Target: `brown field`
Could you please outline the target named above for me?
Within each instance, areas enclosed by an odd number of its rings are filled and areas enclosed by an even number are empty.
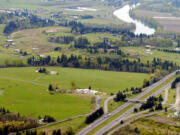
[[[156,18],[155,20],[160,24],[163,26],[164,30],[174,32],[180,32],[180,19],[177,19],[173,18],[175,19],[169,18],[165,18],[167,19],[162,18],[164,19],[160,18]]]
[[[180,18],[170,18],[175,16],[173,16],[169,13],[163,13],[151,11],[144,10],[138,9],[136,11],[135,9],[135,14],[140,17],[151,17],[149,18],[158,17],[168,17],[166,18],[153,18],[161,25],[162,25],[165,31],[176,32],[180,32]]]

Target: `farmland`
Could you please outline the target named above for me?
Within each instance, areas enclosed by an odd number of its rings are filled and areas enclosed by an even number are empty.
[[[178,64],[179,66],[180,62],[178,59],[180,56],[180,54],[176,54],[163,52],[159,51],[155,49],[156,50],[151,50],[152,54],[148,53],[144,47],[125,47],[122,49],[126,52],[130,54],[131,57],[132,55],[132,58],[140,58],[144,61],[150,60],[150,62],[153,58],[157,57],[162,59],[163,60],[169,60],[174,62]]]
[[[58,75],[42,74],[34,71],[38,68],[32,67],[27,68],[4,68],[0,69],[0,86],[0,106],[6,107],[13,112],[18,112],[22,115],[30,116],[36,118],[40,117],[38,116],[44,117],[44,115],[48,115],[52,116],[57,120],[61,120],[75,116],[91,112],[95,108],[92,108],[91,100],[91,96],[79,94],[71,93],[60,94],[58,93],[51,95],[48,91],[48,86],[51,82],[53,84],[57,84],[63,89],[68,90],[72,87],[70,85],[73,80],[77,88],[88,88],[90,85],[93,89],[108,93],[116,92],[132,86],[141,86],[144,79],[149,78],[148,74],[129,73],[121,72],[103,71],[97,70],[75,69],[71,68],[49,67],[45,67],[49,71],[56,71],[60,73]],[[48,131],[52,131],[53,129],[60,128],[65,131],[70,125],[76,133],[80,129],[85,126],[84,121],[85,117],[81,118],[78,118],[74,120],[67,122],[48,127],[42,130]]]
[[[146,32],[140,35],[136,34],[137,24],[131,21],[133,23],[125,23],[118,19],[113,13],[118,8],[129,6],[125,4],[135,4],[133,0],[123,1],[125,0],[61,0],[0,0],[0,133],[5,132],[6,127],[2,125],[7,121],[12,123],[7,131],[8,133],[25,130],[34,127],[38,127],[37,131],[43,131],[48,135],[55,135],[54,130],[60,129],[63,135],[70,135],[67,132],[71,126],[75,134],[80,133],[80,135],[89,134],[93,134],[108,124],[113,120],[119,124],[119,117],[131,114],[134,104],[126,100],[143,95],[140,99],[147,97],[173,79],[174,77],[167,79],[169,74],[179,69],[180,63],[180,40],[177,7],[172,10],[173,4],[165,8],[166,3],[160,4],[161,0],[138,0],[141,4],[134,9],[135,16],[144,19],[148,16],[150,19],[142,21],[142,26],[147,25],[145,29],[152,26],[157,32],[154,35],[148,34],[147,30],[141,29]],[[178,133],[179,129],[173,124],[174,120],[167,118],[167,114],[163,113],[160,115],[138,120],[132,123],[132,127],[126,127],[119,130],[124,132],[127,128],[127,134],[131,131],[146,133],[151,133],[152,129],[157,128],[157,132],[166,133],[158,127],[161,123],[163,128],[168,131],[168,125],[173,129],[171,133]],[[34,119],[31,127],[25,123],[25,127],[21,129],[10,128],[17,120],[24,116],[23,123],[28,118]],[[175,90],[169,90],[168,104],[174,104],[175,100]],[[103,112],[103,107],[108,108],[108,112]],[[163,121],[169,121],[169,125]],[[137,125],[139,129],[135,130]],[[51,119],[55,118],[56,122]],[[86,92],[82,92],[84,88]],[[158,25],[154,27],[152,25]]]
[[[157,22],[156,26],[158,23],[157,33],[160,32],[172,32],[172,33],[176,32],[180,32],[179,26],[180,28],[179,22],[179,18],[180,14],[179,13],[179,9],[170,4],[173,1],[167,1],[169,0],[165,1],[167,2],[159,0],[155,1],[154,0],[151,0],[147,1],[143,1],[139,7],[137,9],[133,10],[133,14],[135,14],[136,18],[141,19],[150,19],[153,23]]]
[[[5,68],[0,70],[1,76],[2,77],[15,78],[20,80],[24,80],[31,81],[48,85],[51,83],[58,83],[62,88],[66,89],[70,89],[71,87],[70,85],[71,81],[75,81],[77,89],[78,88],[87,88],[91,85],[92,89],[98,90],[104,92],[110,93],[113,92],[115,93],[119,91],[119,90],[123,90],[128,87],[129,88],[137,86],[141,86],[145,78],[148,79],[150,75],[146,74],[131,73],[119,72],[106,71],[96,70],[74,69],[72,68],[49,67],[46,69],[49,71],[58,71],[59,75],[55,76],[40,74],[36,73],[35,70],[37,68]],[[4,75],[7,74],[8,72],[8,75]],[[22,75],[20,74],[23,73]]]

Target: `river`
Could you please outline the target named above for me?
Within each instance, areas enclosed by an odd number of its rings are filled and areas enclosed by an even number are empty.
[[[155,33],[155,29],[153,28],[151,28],[147,26],[140,21],[138,20],[134,20],[134,19],[130,17],[130,10],[136,7],[137,6],[139,5],[135,5],[129,6],[131,5],[125,5],[125,6],[117,10],[115,10],[113,14],[119,19],[127,23],[134,23],[136,27],[135,31],[134,32],[135,35],[144,34],[149,35],[153,35]]]

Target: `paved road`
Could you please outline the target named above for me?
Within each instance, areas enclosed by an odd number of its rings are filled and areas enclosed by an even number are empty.
[[[147,114],[140,115],[143,114],[141,112],[136,114],[133,118],[132,116],[132,119],[129,120],[122,125],[119,126],[114,129],[106,134],[107,135],[111,135],[115,132],[119,130],[121,128],[129,124],[135,120],[145,117],[150,116],[161,113],[163,111],[158,111],[160,112],[154,112]],[[143,113],[144,113],[144,112],[143,111]],[[138,115],[138,116],[137,117],[137,115]]]
[[[73,120],[74,119],[80,118],[86,116],[90,115],[90,113],[86,113],[88,114],[84,114],[76,116],[62,120],[57,121],[49,123],[45,125],[43,125],[38,127],[25,130],[19,131],[21,132],[30,131],[40,129],[51,126],[61,123]],[[16,134],[16,132],[12,132],[7,135],[12,135]]]
[[[134,111],[134,108],[139,108],[141,105],[142,104],[138,104],[132,107],[132,108],[128,110],[120,116],[111,122],[96,133],[94,134],[97,135],[101,135],[105,132],[106,132],[111,129],[117,125],[121,122],[121,120],[125,119],[123,118],[130,114]],[[145,100],[151,96],[157,96],[161,93],[166,89],[169,89],[171,86],[172,81],[166,85],[155,92],[148,96]],[[143,92],[146,93],[146,91]]]
[[[108,114],[108,102],[114,98],[115,98],[116,95],[114,95],[112,96],[107,98],[104,103],[104,114]]]
[[[176,98],[175,109],[178,111],[180,111],[180,83],[178,83],[176,87]]]
[[[127,102],[115,110],[111,113],[111,116],[110,116],[106,114],[104,115],[100,118],[82,130],[77,134],[80,135],[85,135],[92,130],[102,123],[106,121],[108,119],[122,110],[132,104],[131,102]],[[102,135],[102,134],[110,129],[116,125],[119,124],[119,123],[122,119],[124,117],[128,114],[131,114],[129,113],[133,112],[134,108],[136,108],[140,107],[140,104],[138,104],[127,111],[120,116],[109,124],[103,128],[98,132],[94,135]],[[170,78],[176,74],[176,72],[174,72],[170,74],[164,77],[164,78],[150,86],[144,91],[134,98],[132,99],[134,100],[138,100],[142,97],[147,94],[154,89]],[[154,93],[157,94],[158,94],[158,92]]]

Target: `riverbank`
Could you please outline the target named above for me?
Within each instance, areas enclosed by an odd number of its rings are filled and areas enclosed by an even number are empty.
[[[115,16],[122,21],[126,22],[127,23],[131,23],[135,24],[136,28],[134,32],[135,35],[145,34],[148,35],[153,35],[155,33],[155,29],[145,25],[145,24],[140,21],[137,20],[130,17],[130,10],[136,7],[137,6],[138,6],[138,4],[136,5],[131,5],[133,6],[127,5],[126,5],[123,7],[114,11],[113,14]]]

